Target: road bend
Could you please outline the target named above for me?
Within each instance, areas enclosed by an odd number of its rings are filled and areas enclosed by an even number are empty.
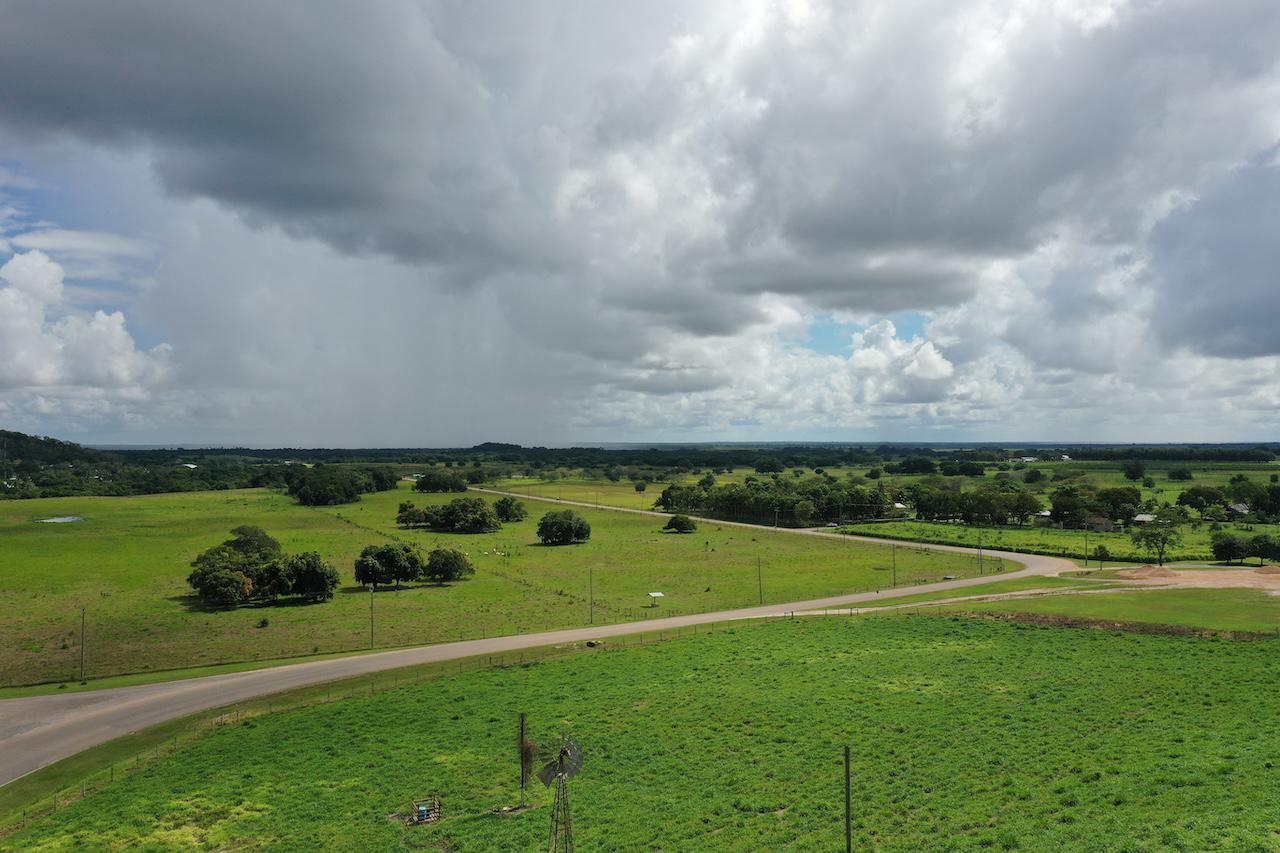
[[[959,589],[990,582],[993,576],[980,576],[873,592],[854,593],[821,598],[615,624],[461,641],[283,665],[254,670],[134,686],[0,700],[0,787],[86,749],[167,721],[275,693],[403,667],[609,638],[739,619],[774,617],[791,613],[847,607],[866,602],[936,591]],[[1002,579],[1056,575],[1078,567],[1065,559],[987,550],[985,555],[1021,564],[1023,569],[998,575]],[[904,544],[900,542],[817,531],[777,528],[791,534],[885,544]],[[910,543],[911,547],[955,553],[976,553],[975,549],[957,546]],[[510,494],[535,500],[601,509],[592,504],[480,489],[491,494]],[[663,517],[662,513],[608,506],[611,511]],[[708,519],[710,523],[760,529],[755,525]]]

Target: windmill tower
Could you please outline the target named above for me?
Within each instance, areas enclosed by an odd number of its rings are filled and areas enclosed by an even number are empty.
[[[557,750],[547,756],[549,760],[538,773],[538,777],[546,787],[555,786],[554,800],[549,833],[549,853],[573,853],[572,824],[567,782],[581,770],[583,759],[581,747],[574,739],[566,736]]]

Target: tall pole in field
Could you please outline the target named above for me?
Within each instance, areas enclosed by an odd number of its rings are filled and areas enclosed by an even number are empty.
[[[892,585],[896,588],[896,543],[891,546],[892,553],[893,577],[892,581]]]
[[[374,594],[375,586],[371,584],[370,587],[370,624],[369,622],[370,639],[369,643],[370,649],[374,648]]]
[[[593,624],[594,614],[593,581],[593,567],[589,566],[589,624]]]
[[[80,656],[80,679],[83,683],[85,679],[85,639],[86,633],[85,629],[86,619],[86,608],[82,606],[81,615]]]
[[[526,714],[520,711],[519,716],[518,755],[520,770],[520,805],[523,809],[526,803],[526,782],[527,778],[526,765]]]
[[[982,532],[979,528],[978,535],[978,564],[980,577],[983,573],[982,550]]]
[[[852,845],[851,822],[852,817],[851,798],[851,761],[850,746],[844,746],[844,783],[845,805],[845,819],[844,823],[845,835],[845,847],[846,853],[852,853]]]
[[[1089,555],[1088,546],[1088,529],[1087,526],[1084,530],[1084,541],[1085,545],[1084,554],[1084,563],[1086,569],[1088,566],[1088,553]]]

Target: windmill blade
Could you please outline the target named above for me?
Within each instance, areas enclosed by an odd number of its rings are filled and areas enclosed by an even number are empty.
[[[579,743],[571,737],[566,737],[561,750],[561,773],[566,779],[573,778],[582,768],[584,759],[582,749]]]
[[[565,737],[560,746],[554,753],[549,751],[543,755],[544,760],[549,758],[537,775],[544,785],[550,787],[557,777],[569,779],[576,775],[581,769],[583,762],[583,755],[581,747],[576,740],[570,737]]]
[[[536,775],[545,787],[550,787],[559,775],[559,763],[557,759],[545,765]]]

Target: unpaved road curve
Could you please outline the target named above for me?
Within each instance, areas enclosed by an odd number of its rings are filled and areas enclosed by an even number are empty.
[[[145,685],[2,700],[0,704],[0,786],[81,751],[162,722],[268,694],[406,666],[569,643],[746,618],[782,615],[799,611],[845,607],[867,601],[971,586],[992,581],[992,575],[872,592],[643,621],[449,643],[286,665],[242,672]],[[999,579],[1053,575],[1078,568],[1071,562],[1057,558],[985,550],[988,555],[1024,565],[1022,570],[1000,574]],[[903,545],[899,542],[807,530],[786,530],[790,534]],[[974,553],[965,547],[913,544],[909,546],[956,553]],[[656,516],[662,513],[599,506],[614,511]],[[542,501],[597,508],[590,504],[521,496]],[[760,529],[756,525],[707,520],[711,523]]]

